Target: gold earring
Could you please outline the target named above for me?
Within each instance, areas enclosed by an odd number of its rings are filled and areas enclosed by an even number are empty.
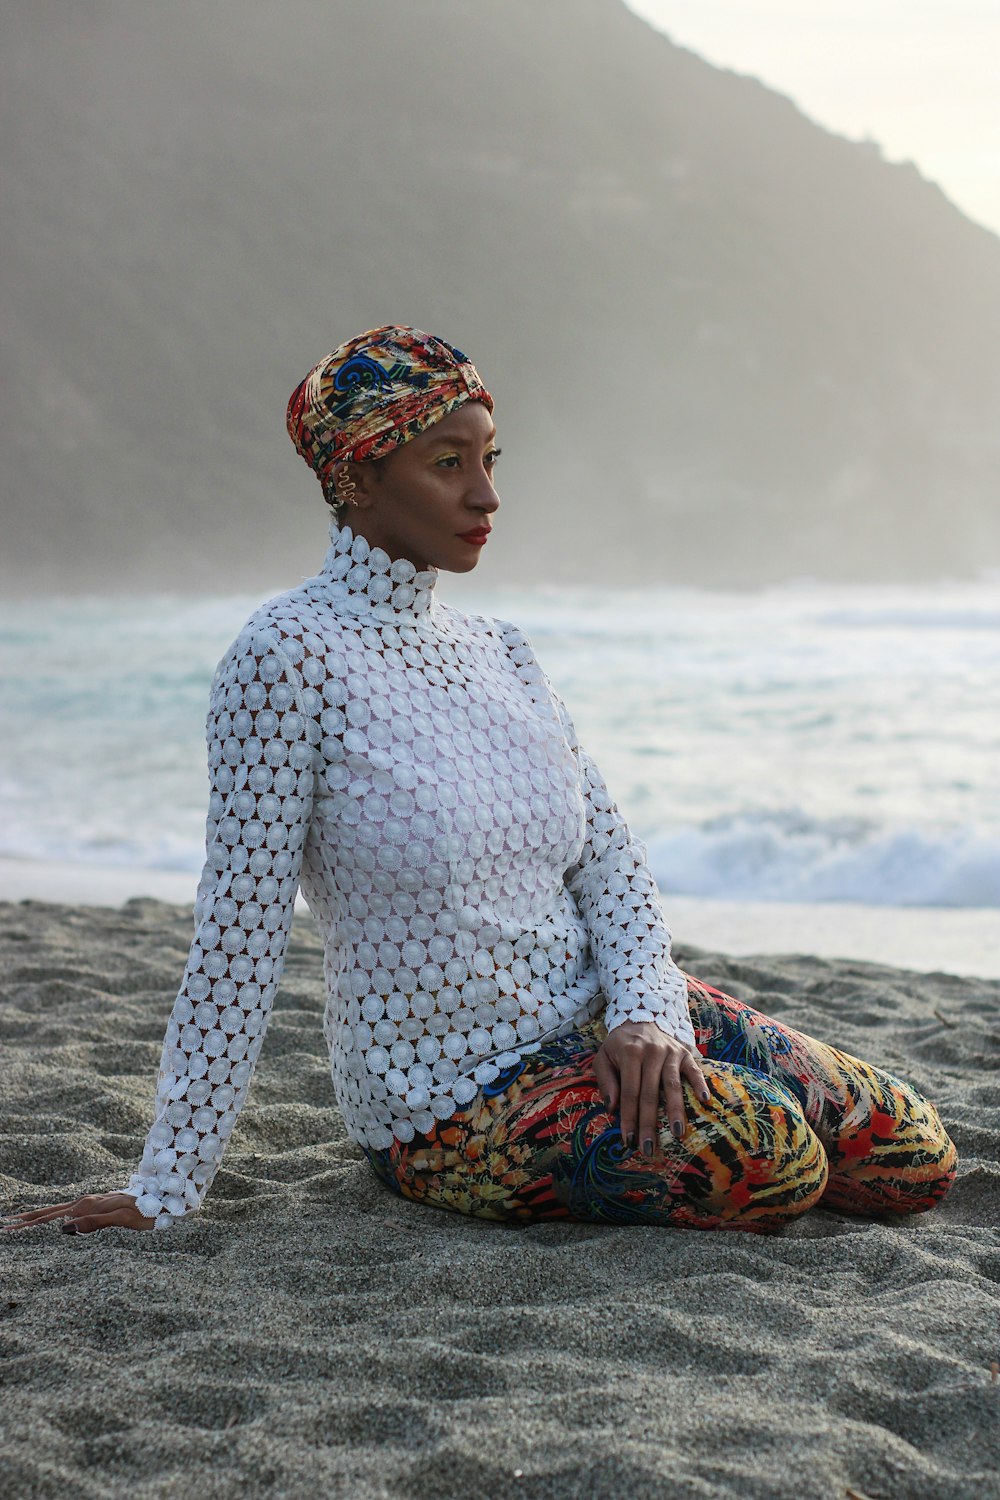
[[[336,487],[339,500],[357,506],[358,502],[356,498],[356,485],[345,467],[338,476]]]

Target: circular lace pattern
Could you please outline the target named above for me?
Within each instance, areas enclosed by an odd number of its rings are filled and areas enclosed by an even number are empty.
[[[201,1205],[249,1087],[282,969],[296,893],[300,884],[324,939],[328,1000],[323,1021],[336,1096],[351,1138],[376,1150],[430,1130],[540,1043],[604,1012],[609,1029],[626,1020],[652,1020],[693,1047],[685,981],[676,966],[644,845],[631,834],[524,635],[510,622],[461,613],[436,599],[437,569],[416,569],[336,525],[321,574],[258,609],[220,663],[213,682],[207,729],[211,785],[204,870],[198,888],[195,937],[164,1042],[154,1124],[129,1189],[161,1228]]]

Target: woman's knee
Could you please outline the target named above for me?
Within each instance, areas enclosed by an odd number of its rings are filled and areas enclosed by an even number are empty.
[[[704,1071],[712,1097],[707,1105],[696,1105],[701,1112],[700,1129],[704,1147],[700,1155],[707,1169],[708,1193],[702,1206],[717,1215],[720,1225],[766,1233],[807,1211],[822,1198],[828,1181],[829,1165],[823,1145],[808,1123],[798,1102],[779,1083],[746,1069],[707,1064]]]

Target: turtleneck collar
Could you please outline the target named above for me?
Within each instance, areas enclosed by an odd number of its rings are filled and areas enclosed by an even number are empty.
[[[330,525],[330,543],[320,575],[330,581],[333,593],[340,608],[357,615],[370,615],[388,622],[435,618],[435,589],[439,570],[433,566],[421,572],[410,560],[403,558],[393,561],[383,548],[371,546],[364,537],[355,534],[349,524],[338,526],[335,520]]]

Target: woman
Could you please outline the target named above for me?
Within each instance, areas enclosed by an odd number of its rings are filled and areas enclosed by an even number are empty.
[[[466,355],[412,328],[384,326],[348,341],[315,367],[289,401],[288,430],[336,513],[321,573],[256,610],[218,667],[207,726],[212,793],[192,948],[164,1042],[154,1122],[129,1187],[18,1215],[14,1228],[58,1219],[69,1232],[170,1226],[200,1207],[246,1096],[278,984],[299,883],[324,937],[328,999],[324,1020],[334,1087],[347,1129],[382,1180],[410,1200],[495,1219],[571,1218],[771,1232],[817,1203],[868,1214],[924,1212],[944,1197],[955,1175],[956,1153],[933,1106],[898,1078],[782,1025],[677,969],[644,846],[630,832],[523,633],[510,622],[462,613],[437,598],[438,572],[474,569],[498,508],[493,401]]]

